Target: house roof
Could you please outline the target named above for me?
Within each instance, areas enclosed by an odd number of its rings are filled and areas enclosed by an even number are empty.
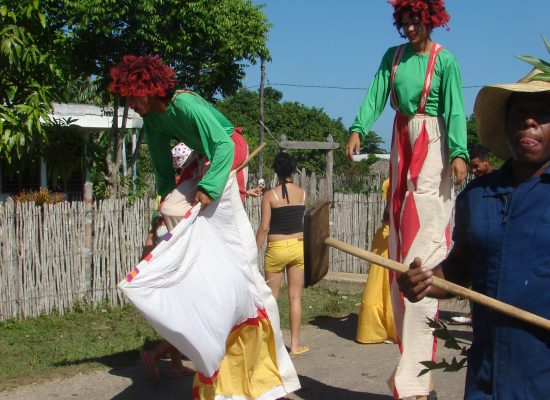
[[[390,154],[383,153],[378,154],[374,153],[364,153],[356,155],[355,153],[352,157],[353,157],[353,161],[359,161],[363,160],[368,159],[371,154],[377,158],[380,159],[384,159],[389,160],[390,158]]]
[[[113,107],[100,107],[92,105],[69,103],[52,103],[53,109],[49,114],[51,119],[65,121],[71,119],[71,125],[76,125],[89,130],[99,130],[111,128],[113,120]],[[127,124],[127,129],[137,128],[141,128],[143,124],[142,118],[130,108],[129,110]],[[122,126],[122,120],[123,108],[119,108],[118,126]]]

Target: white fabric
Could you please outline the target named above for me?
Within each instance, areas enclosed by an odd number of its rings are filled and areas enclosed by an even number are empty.
[[[208,169],[211,164],[204,158],[199,158],[197,167],[193,171],[193,177],[183,181],[171,192],[168,195],[160,206],[159,210],[169,231],[173,230],[178,223],[182,220],[184,216],[191,208],[194,201],[198,186],[198,184]],[[189,168],[193,165],[186,167]]]
[[[205,376],[213,376],[224,356],[226,339],[234,326],[250,318],[256,317],[258,308],[266,310],[274,332],[278,365],[285,392],[289,393],[300,388],[296,372],[283,342],[277,305],[257,266],[257,251],[253,231],[240,199],[235,175],[232,173],[221,197],[202,212],[199,205],[192,208],[189,216],[181,221],[171,232],[171,237],[159,244],[152,252],[152,258],[137,265],[138,272],[133,279],[120,281],[119,286],[154,328],[167,340],[193,361],[197,370]]]
[[[405,258],[401,258],[397,250],[397,236],[401,241],[402,231],[411,228],[403,224],[401,232],[396,232],[394,223],[390,223],[390,240],[389,245],[390,257],[409,266],[415,257],[420,257],[424,268],[433,269],[445,258],[448,252],[447,235],[454,205],[454,195],[445,140],[446,132],[442,118],[423,115],[416,115],[409,120],[408,129],[410,143],[414,145],[425,123],[429,139],[427,154],[417,181],[416,188],[410,178],[410,170],[407,175],[407,185],[408,189],[403,202],[402,213],[406,201],[412,196],[418,216],[420,227]],[[402,354],[396,369],[388,381],[389,389],[399,398],[414,396],[427,395],[430,389],[431,372],[418,376],[425,367],[420,362],[430,361],[435,357],[436,341],[433,335],[433,329],[428,326],[428,318],[435,319],[438,312],[438,299],[426,298],[414,304],[403,297],[397,283],[395,274],[391,274],[391,295],[396,332],[402,348]],[[399,178],[397,165],[399,152],[394,141],[392,152],[392,194]]]

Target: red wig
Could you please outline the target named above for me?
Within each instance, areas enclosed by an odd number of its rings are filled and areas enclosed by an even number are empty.
[[[430,27],[430,29],[443,26],[449,31],[448,23],[450,18],[445,8],[444,1],[442,0],[396,0],[387,2],[394,7],[393,19],[394,17],[394,24],[402,36],[404,36],[401,31],[402,29],[402,18],[404,13],[409,13],[413,16],[417,16],[423,24]]]
[[[157,96],[161,98],[170,97],[175,85],[175,72],[169,67],[164,64],[158,57],[125,55],[120,63],[110,69],[110,73],[112,81],[109,87],[110,91],[123,97],[132,96],[136,97],[147,96]]]

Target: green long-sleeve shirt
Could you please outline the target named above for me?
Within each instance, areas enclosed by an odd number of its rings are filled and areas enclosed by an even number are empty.
[[[184,92],[176,96],[163,113],[150,113],[144,116],[144,128],[155,171],[157,191],[164,198],[174,187],[174,169],[172,164],[171,145],[172,137],[184,143],[192,149],[205,154],[210,162],[210,166],[199,185],[209,196],[213,200],[218,200],[225,186],[232,166],[234,154],[234,144],[230,137],[233,133],[234,126],[217,110],[209,103],[197,94]]]
[[[450,161],[459,156],[468,162],[466,123],[463,100],[460,68],[454,56],[444,48],[438,53],[430,91],[428,97],[425,113],[432,116],[443,115],[446,125]],[[429,58],[429,54],[422,55],[415,52],[409,43],[405,49],[395,76],[394,85],[398,101],[398,111],[403,114],[408,115],[416,114]],[[350,128],[350,132],[358,132],[363,139],[383,111],[391,92],[390,80],[393,58],[397,47],[392,47],[386,52],[353,124]]]

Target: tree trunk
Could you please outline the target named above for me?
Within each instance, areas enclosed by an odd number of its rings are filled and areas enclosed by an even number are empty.
[[[109,196],[112,199],[118,197],[120,193],[120,182],[119,175],[122,158],[122,144],[125,139],[125,135],[128,115],[128,106],[125,104],[123,112],[122,125],[119,129],[118,125],[119,97],[116,97],[114,103],[113,122],[109,137],[109,145],[107,150],[106,159],[107,168],[108,172]]]

